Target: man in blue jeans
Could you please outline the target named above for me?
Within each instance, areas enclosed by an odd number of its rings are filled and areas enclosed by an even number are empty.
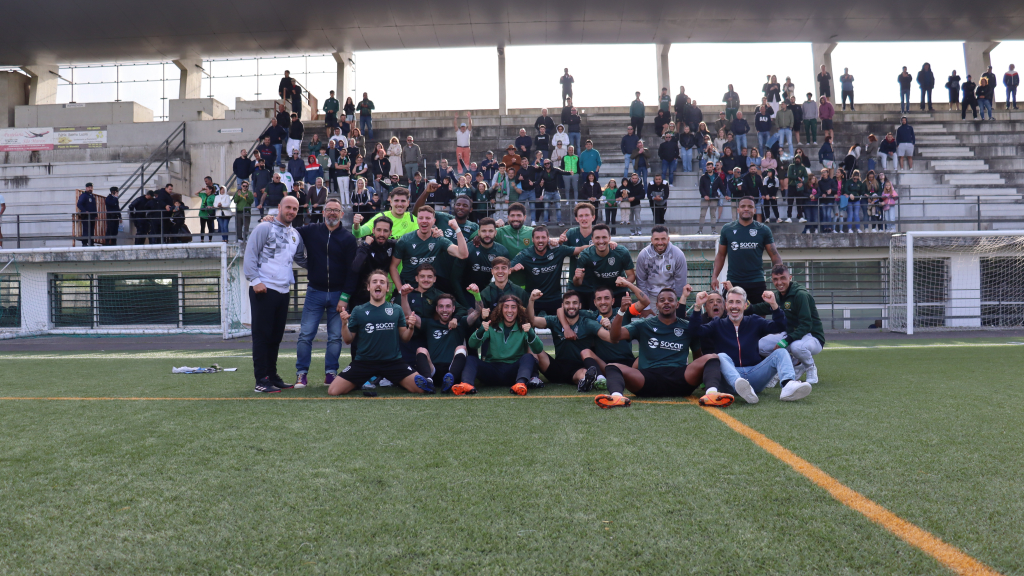
[[[901,73],[898,77],[898,82],[900,86],[900,109],[901,113],[908,113],[909,111],[910,103],[909,105],[911,84],[914,79],[913,75],[910,74],[906,66],[904,66]]]
[[[623,136],[620,142],[620,150],[624,157],[624,170],[622,178],[628,177],[631,171],[632,160],[631,157],[632,153],[636,150],[639,137],[635,134],[633,126],[629,126],[627,129],[627,134]]]
[[[698,294],[687,330],[692,337],[711,337],[715,344],[715,350],[720,361],[722,376],[721,389],[709,388],[706,393],[718,392],[741,396],[747,403],[754,404],[759,401],[757,394],[763,390],[777,373],[782,385],[780,400],[793,401],[806,397],[811,391],[811,384],[797,380],[789,354],[784,348],[777,348],[762,360],[758,345],[760,338],[769,334],[784,332],[787,328],[786,317],[776,301],[773,291],[765,291],[761,298],[772,308],[772,320],[768,321],[756,315],[744,316],[747,300],[746,291],[740,287],[732,287],[726,294],[726,315],[703,324],[701,309],[708,299],[708,292],[702,292]]]
[[[355,291],[358,278],[352,271],[352,262],[357,250],[357,241],[351,232],[341,227],[343,212],[341,202],[336,198],[330,198],[325,204],[323,212],[324,222],[306,225],[297,229],[305,247],[307,258],[307,284],[297,348],[296,372],[297,376],[295,388],[307,387],[307,375],[311,362],[312,342],[318,331],[321,317],[327,315],[327,346],[325,358],[325,385],[330,385],[338,372],[342,341],[342,321],[338,313],[347,307],[349,296]]]

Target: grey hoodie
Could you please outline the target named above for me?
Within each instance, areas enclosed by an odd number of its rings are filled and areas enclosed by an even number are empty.
[[[687,282],[687,265],[685,256],[681,249],[674,245],[670,244],[663,254],[658,254],[650,244],[638,254],[635,263],[635,271],[637,282],[637,287],[646,294],[652,303],[656,302],[658,292],[667,287],[675,291],[677,298],[682,294],[683,289]]]
[[[301,236],[294,227],[284,225],[276,219],[272,222],[264,222],[257,225],[252,231],[246,245],[243,272],[251,287],[263,282],[267,288],[287,295],[294,280],[292,269],[293,260],[301,267],[306,268],[306,261],[304,244]]]

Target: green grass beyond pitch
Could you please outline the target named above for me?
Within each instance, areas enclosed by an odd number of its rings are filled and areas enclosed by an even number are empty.
[[[486,388],[477,397],[410,400],[402,390],[385,390],[382,399],[203,401],[0,401],[4,440],[0,453],[0,573],[147,574],[185,573],[304,574],[943,574],[941,564],[857,514],[695,405],[637,403],[625,410],[602,411],[569,386],[551,386],[522,398]],[[822,382],[804,402],[780,403],[775,388],[757,406],[733,405],[726,412],[775,440],[845,484],[1004,574],[1024,574],[1024,462],[1021,457],[1024,347],[831,349],[818,357]],[[0,355],[0,396],[253,397],[248,358],[182,353],[180,360],[83,353],[29,360]],[[210,365],[240,367],[240,371],[213,375],[170,375],[171,365]],[[314,357],[313,387],[277,397],[325,398],[320,360]],[[294,356],[281,358],[280,374],[291,375]]]

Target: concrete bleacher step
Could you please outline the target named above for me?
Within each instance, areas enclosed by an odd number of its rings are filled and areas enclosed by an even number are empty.
[[[948,160],[933,160],[929,161],[929,165],[933,170],[954,171],[962,171],[971,172],[988,170],[989,166],[985,160],[969,160],[952,159]]]
[[[948,174],[943,177],[945,182],[954,185],[983,185],[1004,184],[1005,182],[1001,175],[997,173],[972,173],[974,174],[959,175],[955,174],[951,175]]]
[[[929,134],[916,137],[917,144],[921,145],[944,144],[959,144],[960,142],[957,135],[943,134]]]
[[[927,158],[939,157],[956,158],[962,158],[973,157],[974,153],[970,148],[964,147],[917,147],[921,156]]]
[[[976,188],[970,187],[960,187],[957,190],[959,196],[966,197],[978,197],[994,199],[1008,199],[1013,200],[1020,199],[1021,195],[1018,189],[1014,187],[990,188],[980,187]]]

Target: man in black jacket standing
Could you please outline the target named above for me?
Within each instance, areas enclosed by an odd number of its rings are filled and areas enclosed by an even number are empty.
[[[153,198],[153,192],[147,189],[144,194],[134,200],[129,206],[129,212],[130,220],[135,229],[135,245],[144,245],[146,242],[146,237],[149,233],[151,219],[154,215],[149,212]],[[159,213],[154,214],[159,218]]]
[[[550,158],[551,142],[550,132],[549,134],[545,125],[540,125],[538,135],[533,140],[533,147],[534,149],[543,153],[543,158],[547,159]]]
[[[928,110],[933,112],[932,101],[932,91],[934,87],[934,76],[929,63],[925,63],[922,69],[918,73],[916,79],[921,91],[921,95],[920,110],[925,110],[925,100],[927,96]]]
[[[106,213],[106,236],[108,241],[108,245],[117,245],[117,238],[119,226],[122,222],[121,210],[118,197],[118,187],[111,187],[108,196],[104,198]]]
[[[320,319],[326,312],[327,320],[327,348],[325,358],[325,385],[329,385],[338,373],[340,352],[342,347],[340,310],[346,308],[351,295],[355,291],[357,277],[352,271],[352,263],[357,250],[357,241],[352,234],[341,226],[343,214],[342,205],[337,199],[329,199],[324,209],[325,222],[305,225],[297,229],[306,251],[307,284],[297,348],[296,372],[297,376],[295,388],[307,387],[307,376],[311,360],[312,342],[319,328]]]
[[[546,132],[549,136],[554,133],[555,129],[554,121],[548,114],[548,109],[542,108],[541,114],[535,122],[534,126],[539,134],[541,131],[541,127],[545,127]]]
[[[652,209],[655,225],[661,224],[665,224],[665,214],[667,207],[667,202],[670,193],[669,184],[665,182],[661,175],[655,175],[653,183],[649,186],[648,191],[649,202]]]
[[[240,188],[243,181],[248,181],[251,176],[254,169],[253,163],[248,157],[248,150],[242,149],[240,153],[240,157],[235,159],[233,163],[232,170],[236,178],[236,188]]]
[[[978,114],[978,104],[976,94],[976,85],[972,80],[972,76],[968,73],[966,82],[963,83],[961,87],[963,94],[961,101],[961,116],[962,120],[965,119],[967,107],[971,107],[973,114],[973,119],[977,120]]]

